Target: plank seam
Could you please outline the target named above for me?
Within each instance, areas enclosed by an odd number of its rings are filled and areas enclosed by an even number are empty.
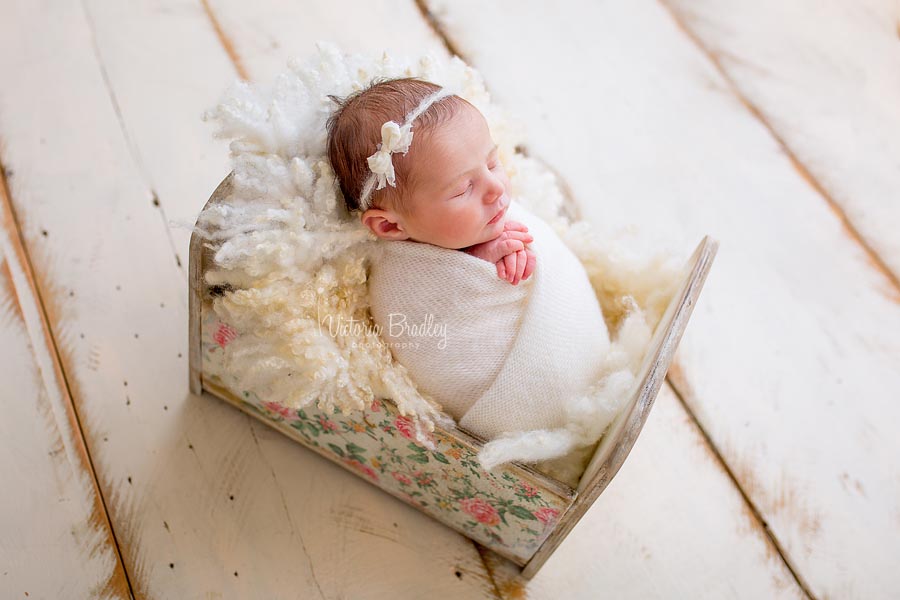
[[[414,0],[415,4],[424,20],[432,31],[440,40],[450,54],[458,57],[468,64],[472,64],[468,58],[457,48],[441,28],[440,23],[434,15],[428,8],[424,0]]]
[[[96,30],[94,22],[85,0],[81,2],[82,8],[91,36],[92,49],[120,129],[132,159],[145,185],[149,191],[153,205],[160,211],[165,232],[177,266],[184,273],[184,268],[178,255],[176,245],[169,227],[164,208],[161,204],[157,193],[153,186],[149,175],[136,145],[128,132],[118,99],[107,71],[96,37]]]
[[[9,241],[18,257],[21,268],[36,304],[39,326],[50,346],[49,350],[58,382],[62,384],[61,392],[65,395],[64,402],[70,417],[74,420],[78,430],[73,432],[73,442],[81,446],[80,453],[87,461],[95,493],[101,504],[106,523],[114,544],[118,560],[118,566],[122,571],[131,599],[135,597],[129,575],[103,492],[87,442],[79,413],[75,405],[68,376],[64,367],[56,339],[52,330],[42,294],[36,280],[32,262],[12,200],[12,194],[8,185],[6,169],[0,159],[0,222],[9,222]],[[13,289],[14,294],[19,297],[19,291]],[[32,345],[37,347],[35,340],[31,340]],[[26,326],[30,337],[32,330]]]
[[[248,415],[244,415],[252,436],[257,452],[268,468],[278,492],[291,532],[299,542],[302,549],[303,553],[307,560],[313,581],[319,593],[319,597],[324,600],[326,597],[317,577],[311,555],[308,551],[301,531],[294,526],[293,520],[280,483],[274,469],[265,455],[255,431],[256,424],[256,420]]]
[[[787,553],[771,529],[758,508],[750,498],[709,434],[700,422],[671,378],[667,377],[666,381],[675,396],[697,428],[708,448],[741,496],[753,516],[758,522],[766,536],[771,543],[804,594],[811,600],[816,600],[810,589],[810,587],[789,559]]]
[[[237,53],[232,42],[225,32],[214,12],[210,6],[208,0],[200,0],[206,14],[220,43],[228,56],[238,75],[243,81],[250,81],[250,78]]]
[[[900,279],[888,266],[857,230],[845,211],[817,179],[813,175],[756,105],[743,95],[735,80],[730,77],[716,54],[703,44],[699,37],[691,30],[667,0],[658,0],[659,4],[667,11],[678,28],[698,49],[711,63],[716,71],[723,79],[731,92],[738,100],[766,129],[785,154],[801,177],[818,193],[838,219],[850,238],[860,246],[869,259],[872,266],[888,280],[897,294],[900,294]]]

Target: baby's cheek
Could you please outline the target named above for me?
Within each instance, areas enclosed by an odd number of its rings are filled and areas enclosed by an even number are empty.
[[[446,218],[443,224],[444,230],[455,238],[467,238],[478,232],[479,228],[478,225],[479,219],[473,215],[469,214],[455,214]]]

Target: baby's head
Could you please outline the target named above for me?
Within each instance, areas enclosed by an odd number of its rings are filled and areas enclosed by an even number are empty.
[[[509,181],[483,114],[459,96],[447,95],[433,102],[411,122],[413,138],[405,155],[400,151],[381,155],[382,161],[391,160],[396,185],[388,183],[380,190],[372,186],[377,177],[370,168],[368,158],[377,153],[382,137],[382,126],[390,120],[402,126],[408,115],[423,105],[423,101],[442,89],[438,85],[412,78],[377,82],[339,102],[339,107],[328,121],[327,151],[349,211],[359,211],[361,220],[378,237],[387,240],[411,240],[454,249],[463,248],[496,238],[503,230],[510,199],[507,192]],[[365,194],[368,182],[371,193]]]

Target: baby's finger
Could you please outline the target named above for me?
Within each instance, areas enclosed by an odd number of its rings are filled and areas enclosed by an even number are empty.
[[[516,252],[516,274],[515,276],[514,285],[518,284],[522,278],[527,262],[527,257],[524,250]]]
[[[516,267],[516,253],[512,253],[502,258],[505,265],[507,277],[505,278],[512,284],[515,275]]]
[[[479,245],[479,257],[490,262],[495,263],[511,252],[515,252],[524,248],[523,242],[507,237],[499,237]]]
[[[514,230],[509,231],[505,231],[500,235],[505,239],[517,239],[527,243],[534,241],[532,234],[522,231]]]
[[[496,263],[498,277],[502,279],[507,279],[507,274],[505,264],[502,259]]]
[[[499,250],[502,256],[524,250],[525,246],[524,242],[522,240],[514,239],[507,239],[499,242]]]
[[[527,226],[526,226],[520,222],[509,220],[504,225],[504,231],[518,231],[527,232],[528,230]]]
[[[523,275],[523,279],[527,279],[533,272],[536,266],[536,255],[531,251],[526,249],[525,251],[527,258],[526,266]]]
[[[521,240],[507,239],[499,239],[490,243],[491,245],[487,253],[487,260],[495,263],[508,255],[524,249],[524,244]]]

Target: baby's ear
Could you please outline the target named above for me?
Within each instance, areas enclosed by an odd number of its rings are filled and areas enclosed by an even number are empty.
[[[380,209],[367,209],[361,216],[361,222],[373,232],[378,237],[387,240],[404,240],[409,239],[409,234],[405,232],[397,217],[393,212]]]

